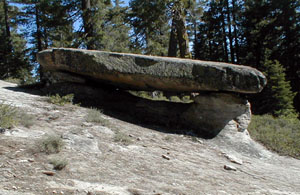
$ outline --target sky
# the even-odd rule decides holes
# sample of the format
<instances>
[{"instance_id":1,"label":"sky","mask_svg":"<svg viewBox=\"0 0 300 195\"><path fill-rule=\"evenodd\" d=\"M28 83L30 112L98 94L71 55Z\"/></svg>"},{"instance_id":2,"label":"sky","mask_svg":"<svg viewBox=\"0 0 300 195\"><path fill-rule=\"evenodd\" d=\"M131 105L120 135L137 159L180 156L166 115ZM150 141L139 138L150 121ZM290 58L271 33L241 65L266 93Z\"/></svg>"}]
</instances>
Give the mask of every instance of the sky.
<instances>
[{"instance_id":1,"label":"sky","mask_svg":"<svg viewBox=\"0 0 300 195\"><path fill-rule=\"evenodd\" d=\"M124 2L125 3L120 5L122 6L128 6L130 0L120 0Z\"/></svg>"}]
</instances>

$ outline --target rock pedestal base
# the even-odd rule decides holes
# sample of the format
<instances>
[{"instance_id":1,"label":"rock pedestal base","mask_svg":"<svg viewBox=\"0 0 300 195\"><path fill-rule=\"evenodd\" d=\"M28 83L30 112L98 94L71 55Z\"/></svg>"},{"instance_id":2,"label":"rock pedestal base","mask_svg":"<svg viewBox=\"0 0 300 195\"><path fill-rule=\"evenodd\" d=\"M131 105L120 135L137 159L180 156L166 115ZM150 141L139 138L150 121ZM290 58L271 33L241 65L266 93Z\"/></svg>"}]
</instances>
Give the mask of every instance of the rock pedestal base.
<instances>
[{"instance_id":1,"label":"rock pedestal base","mask_svg":"<svg viewBox=\"0 0 300 195\"><path fill-rule=\"evenodd\" d=\"M218 93L208 93L206 94L200 94L194 98L194 103L183 113L181 117L186 126L195 129L201 129L201 131L208 132L209 134L216 135L227 125L233 122L236 126L236 130L241 131L246 130L251 120L251 116L250 103L246 100L234 94Z\"/></svg>"}]
</instances>

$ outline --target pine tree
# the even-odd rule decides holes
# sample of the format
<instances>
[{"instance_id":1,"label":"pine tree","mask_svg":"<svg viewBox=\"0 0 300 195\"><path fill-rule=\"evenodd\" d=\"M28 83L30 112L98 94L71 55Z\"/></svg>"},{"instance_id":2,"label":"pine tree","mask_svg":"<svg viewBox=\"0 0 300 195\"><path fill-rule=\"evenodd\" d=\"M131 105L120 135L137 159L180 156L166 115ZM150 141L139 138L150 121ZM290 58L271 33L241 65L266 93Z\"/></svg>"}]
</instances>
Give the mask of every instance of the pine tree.
<instances>
[{"instance_id":1,"label":"pine tree","mask_svg":"<svg viewBox=\"0 0 300 195\"><path fill-rule=\"evenodd\" d=\"M276 44L272 50L272 59L276 59L282 64L283 64L286 70L287 78L291 81L291 85L294 92L298 92L295 99L295 103L296 109L300 112L300 57L299 53L300 49L300 0L287 0L283 1L277 0L272 0L272 13L274 20L274 24L278 38L277 37Z\"/></svg>"},{"instance_id":2,"label":"pine tree","mask_svg":"<svg viewBox=\"0 0 300 195\"><path fill-rule=\"evenodd\" d=\"M168 30L169 28L168 23L169 19L167 7L167 1L163 0L157 0L153 1L149 0L132 0L128 3L130 8L128 15L127 13L128 22L133 29L132 39L133 39L136 46L141 47L136 49L142 50L143 54L160 55L167 55L168 40L169 34Z\"/></svg>"},{"instance_id":3,"label":"pine tree","mask_svg":"<svg viewBox=\"0 0 300 195\"><path fill-rule=\"evenodd\" d=\"M133 28L135 40L139 40L141 47L145 54L176 56L179 50L179 56L183 58L191 56L189 48L189 37L186 23L187 21L187 13L191 7L195 4L195 0L156 0L152 1L148 0L130 0L130 11L128 15L129 22Z\"/></svg>"},{"instance_id":4,"label":"pine tree","mask_svg":"<svg viewBox=\"0 0 300 195\"><path fill-rule=\"evenodd\" d=\"M251 97L253 106L253 112L256 114L264 114L268 113L277 116L296 116L296 112L293 103L294 96L296 95L291 88L290 82L286 80L285 68L280 64L277 60L273 61L269 59L270 50L266 50L265 60L262 68L264 73L266 76L268 81L267 85L262 92Z\"/></svg>"},{"instance_id":5,"label":"pine tree","mask_svg":"<svg viewBox=\"0 0 300 195\"><path fill-rule=\"evenodd\" d=\"M18 30L19 25L19 21L17 16L20 14L18 7L9 5L9 1L4 0L0 2L0 40L2 44L0 46L0 79L4 79L10 77L28 81L31 77L31 66L30 66L25 52L25 48L26 42L23 35Z\"/></svg>"},{"instance_id":6,"label":"pine tree","mask_svg":"<svg viewBox=\"0 0 300 195\"><path fill-rule=\"evenodd\" d=\"M64 0L43 0L39 1L35 0L19 0L18 2L23 8L23 14L20 15L27 30L25 30L29 40L29 43L34 46L30 48L31 50L32 62L36 62L35 57L36 53L50 47L72 47L74 37L72 32L73 30L73 19L69 16L73 13L71 2Z\"/></svg>"},{"instance_id":7,"label":"pine tree","mask_svg":"<svg viewBox=\"0 0 300 195\"><path fill-rule=\"evenodd\" d=\"M100 50L105 48L105 44L104 46L103 41L105 34L105 29L106 21L108 21L108 15L109 9L111 5L111 1L109 0L82 0L81 2L81 6L79 6L81 13L82 25L83 33L79 33L82 38L82 46L88 49L96 49Z\"/></svg>"},{"instance_id":8,"label":"pine tree","mask_svg":"<svg viewBox=\"0 0 300 195\"><path fill-rule=\"evenodd\" d=\"M243 20L242 13L241 14L243 4L241 0L213 0L211 1L203 1L207 3L206 4L203 15L199 24L199 31L194 46L194 56L198 59L218 61L236 63L240 63L240 46L244 40L241 35L241 24Z\"/></svg>"},{"instance_id":9,"label":"pine tree","mask_svg":"<svg viewBox=\"0 0 300 195\"><path fill-rule=\"evenodd\" d=\"M204 13L202 17L202 21L199 25L199 31L197 37L197 41L194 45L194 55L196 59L229 62L229 53L228 49L229 47L227 41L227 28L228 26L226 22L226 14L224 10L225 4L224 6L224 1L210 1L208 5L208 9Z\"/></svg>"},{"instance_id":10,"label":"pine tree","mask_svg":"<svg viewBox=\"0 0 300 195\"><path fill-rule=\"evenodd\" d=\"M186 21L187 9L191 7L191 5L192 5L190 0L173 0L175 1L170 1L167 5L169 8L171 12L172 21L170 38L168 56L172 56L174 57L177 52L177 44L180 53L180 57L183 58L192 58L191 54L189 50L189 39L186 26Z\"/></svg>"},{"instance_id":11,"label":"pine tree","mask_svg":"<svg viewBox=\"0 0 300 195\"><path fill-rule=\"evenodd\" d=\"M118 0L114 0L113 4L109 9L107 13L106 21L104 27L104 34L102 42L103 47L103 51L104 50L115 52L130 52L130 41L129 34L130 28L125 22L125 16L127 9L127 7L123 7L119 6L124 3L123 2Z\"/></svg>"}]
</instances>

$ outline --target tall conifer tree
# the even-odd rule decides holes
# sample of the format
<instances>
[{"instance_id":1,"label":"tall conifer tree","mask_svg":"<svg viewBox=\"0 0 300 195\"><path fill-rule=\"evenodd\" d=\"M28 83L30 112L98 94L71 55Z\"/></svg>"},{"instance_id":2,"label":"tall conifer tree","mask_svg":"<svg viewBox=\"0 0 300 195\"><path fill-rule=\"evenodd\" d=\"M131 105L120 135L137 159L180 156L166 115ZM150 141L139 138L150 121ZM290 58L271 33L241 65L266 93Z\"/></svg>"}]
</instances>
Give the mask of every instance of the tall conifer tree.
<instances>
[{"instance_id":1,"label":"tall conifer tree","mask_svg":"<svg viewBox=\"0 0 300 195\"><path fill-rule=\"evenodd\" d=\"M0 79L10 78L8 77L18 78L22 80L27 80L31 77L30 70L31 72L31 67L26 56L25 50L25 46L26 42L23 35L19 32L19 22L18 16L20 12L19 8L15 6L11 6L7 0L2 0L0 3L0 38L1 42L0 51Z\"/></svg>"}]
</instances>

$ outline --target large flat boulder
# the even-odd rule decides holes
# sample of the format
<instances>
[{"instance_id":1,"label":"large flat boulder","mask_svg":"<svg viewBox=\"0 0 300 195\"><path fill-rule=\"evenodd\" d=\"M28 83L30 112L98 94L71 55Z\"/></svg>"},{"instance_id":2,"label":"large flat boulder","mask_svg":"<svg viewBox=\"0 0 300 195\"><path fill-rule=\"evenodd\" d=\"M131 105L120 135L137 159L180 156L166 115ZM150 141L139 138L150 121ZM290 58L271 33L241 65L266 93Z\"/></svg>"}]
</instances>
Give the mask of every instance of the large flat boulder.
<instances>
[{"instance_id":1,"label":"large flat boulder","mask_svg":"<svg viewBox=\"0 0 300 195\"><path fill-rule=\"evenodd\" d=\"M45 72L69 74L75 75L101 82L105 82L125 89L146 90L150 91L156 90L176 92L218 91L228 91L242 93L256 93L261 91L266 84L266 78L262 73L255 69L250 67L230 64L226 63L212 62L196 60L162 57L150 56L133 54L117 53L100 51L64 48L48 49L38 53L37 58L42 67Z\"/></svg>"}]
</instances>

